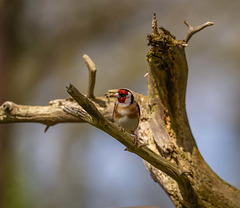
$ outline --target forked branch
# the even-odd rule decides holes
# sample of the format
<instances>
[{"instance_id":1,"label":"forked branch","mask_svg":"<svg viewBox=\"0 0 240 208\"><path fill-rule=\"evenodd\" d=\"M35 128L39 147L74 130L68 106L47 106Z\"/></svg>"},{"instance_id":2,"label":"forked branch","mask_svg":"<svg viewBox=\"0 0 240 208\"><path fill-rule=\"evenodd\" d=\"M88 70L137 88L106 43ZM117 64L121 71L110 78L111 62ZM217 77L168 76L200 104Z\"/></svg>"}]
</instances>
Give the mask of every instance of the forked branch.
<instances>
[{"instance_id":1,"label":"forked branch","mask_svg":"<svg viewBox=\"0 0 240 208\"><path fill-rule=\"evenodd\" d=\"M192 27L188 22L187 20L184 20L185 25L188 27L188 31L183 41L185 45L183 46L187 46L187 44L191 37L196 33L200 31L205 28L214 24L213 22L209 22L209 21L201 25L196 27Z\"/></svg>"}]
</instances>

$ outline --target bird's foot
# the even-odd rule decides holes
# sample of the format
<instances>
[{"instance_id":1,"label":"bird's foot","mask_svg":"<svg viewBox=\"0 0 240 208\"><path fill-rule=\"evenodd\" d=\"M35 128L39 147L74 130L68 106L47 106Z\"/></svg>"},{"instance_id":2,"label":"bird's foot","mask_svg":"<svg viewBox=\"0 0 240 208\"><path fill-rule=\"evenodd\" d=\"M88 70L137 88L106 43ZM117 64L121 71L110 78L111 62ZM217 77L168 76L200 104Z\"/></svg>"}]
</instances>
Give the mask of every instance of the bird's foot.
<instances>
[{"instance_id":1,"label":"bird's foot","mask_svg":"<svg viewBox=\"0 0 240 208\"><path fill-rule=\"evenodd\" d=\"M135 147L138 143L138 139L137 135L133 134L130 134L130 135L133 139L134 145Z\"/></svg>"}]
</instances>

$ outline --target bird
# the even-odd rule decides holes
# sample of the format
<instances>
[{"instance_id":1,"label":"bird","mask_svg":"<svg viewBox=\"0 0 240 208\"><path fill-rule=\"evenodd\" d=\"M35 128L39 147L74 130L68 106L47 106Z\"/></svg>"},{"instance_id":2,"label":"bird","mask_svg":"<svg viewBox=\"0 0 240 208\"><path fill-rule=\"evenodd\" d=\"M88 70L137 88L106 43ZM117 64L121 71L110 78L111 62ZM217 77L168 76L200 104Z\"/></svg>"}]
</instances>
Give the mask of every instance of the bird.
<instances>
[{"instance_id":1,"label":"bird","mask_svg":"<svg viewBox=\"0 0 240 208\"><path fill-rule=\"evenodd\" d=\"M135 146L138 142L138 139L135 133L135 131L137 128L139 123L140 115L140 109L139 105L135 100L133 95L131 91L123 88L124 89L119 89L113 96L117 98L117 100L115 103L113 113L113 122L124 129L126 131L133 137Z\"/></svg>"}]
</instances>

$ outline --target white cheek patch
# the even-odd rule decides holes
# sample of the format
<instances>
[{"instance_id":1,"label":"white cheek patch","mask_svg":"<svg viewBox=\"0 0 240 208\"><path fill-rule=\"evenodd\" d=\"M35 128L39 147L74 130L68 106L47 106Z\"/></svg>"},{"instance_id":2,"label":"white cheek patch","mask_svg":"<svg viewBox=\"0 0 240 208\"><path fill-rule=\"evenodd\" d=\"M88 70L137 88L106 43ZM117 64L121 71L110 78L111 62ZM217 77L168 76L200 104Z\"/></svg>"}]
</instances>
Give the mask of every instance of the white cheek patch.
<instances>
[{"instance_id":1,"label":"white cheek patch","mask_svg":"<svg viewBox=\"0 0 240 208\"><path fill-rule=\"evenodd\" d=\"M129 97L126 97L125 103L129 103L130 105L131 101L131 97L127 96Z\"/></svg>"}]
</instances>

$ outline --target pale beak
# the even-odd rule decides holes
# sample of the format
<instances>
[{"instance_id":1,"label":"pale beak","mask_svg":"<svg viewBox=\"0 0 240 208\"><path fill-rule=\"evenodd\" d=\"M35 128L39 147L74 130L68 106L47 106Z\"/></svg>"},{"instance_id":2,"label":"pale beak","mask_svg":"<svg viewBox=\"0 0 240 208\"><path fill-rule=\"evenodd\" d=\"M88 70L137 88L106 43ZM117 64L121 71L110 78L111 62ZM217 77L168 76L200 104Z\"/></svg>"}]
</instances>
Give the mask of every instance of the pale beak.
<instances>
[{"instance_id":1,"label":"pale beak","mask_svg":"<svg viewBox=\"0 0 240 208\"><path fill-rule=\"evenodd\" d=\"M119 93L115 93L113 96L113 97L117 97L118 98L119 97Z\"/></svg>"}]
</instances>

